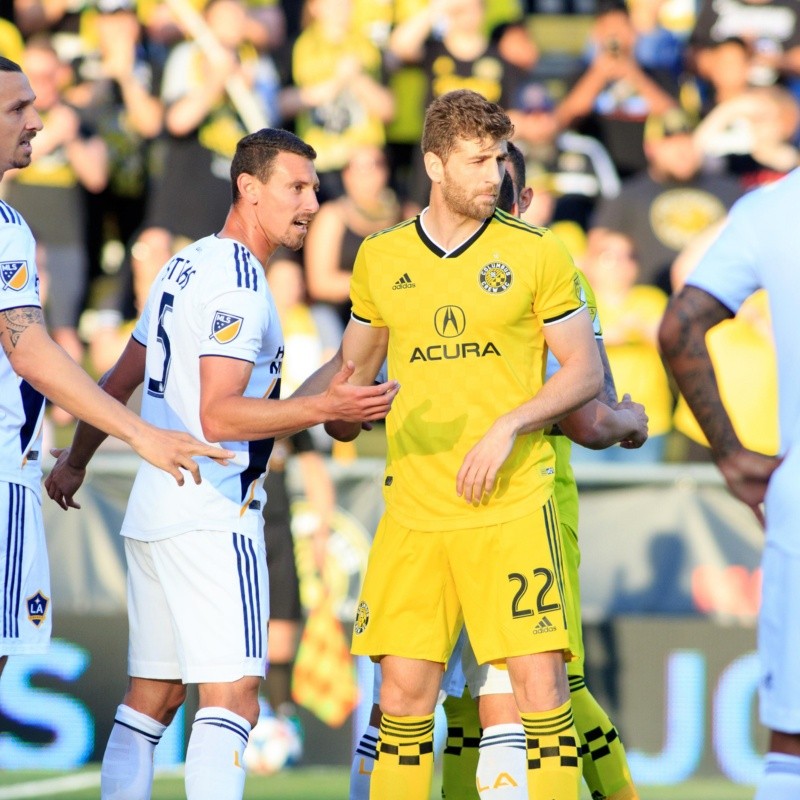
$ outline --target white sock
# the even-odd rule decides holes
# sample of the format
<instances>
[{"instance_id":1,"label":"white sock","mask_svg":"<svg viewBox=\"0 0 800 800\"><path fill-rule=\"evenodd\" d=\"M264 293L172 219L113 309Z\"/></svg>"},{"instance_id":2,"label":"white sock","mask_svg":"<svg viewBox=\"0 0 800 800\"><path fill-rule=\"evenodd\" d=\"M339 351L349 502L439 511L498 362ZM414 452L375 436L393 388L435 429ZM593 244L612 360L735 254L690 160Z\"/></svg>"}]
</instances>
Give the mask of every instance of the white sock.
<instances>
[{"instance_id":1,"label":"white sock","mask_svg":"<svg viewBox=\"0 0 800 800\"><path fill-rule=\"evenodd\" d=\"M790 755L782 753L770 752L766 755L764 772L758 783L758 788L754 800L797 800L800 796L800 757Z\"/></svg>"},{"instance_id":2,"label":"white sock","mask_svg":"<svg viewBox=\"0 0 800 800\"><path fill-rule=\"evenodd\" d=\"M163 724L121 703L117 710L113 727L104 753L101 770L101 800L149 800L151 796L153 775L153 761L154 749L166 728Z\"/></svg>"},{"instance_id":3,"label":"white sock","mask_svg":"<svg viewBox=\"0 0 800 800\"><path fill-rule=\"evenodd\" d=\"M198 711L194 720L187 750L185 770L185 784L187 800L241 800L244 791L245 775L242 756L249 737L251 727L248 721L231 711L221 707L205 707Z\"/></svg>"},{"instance_id":4,"label":"white sock","mask_svg":"<svg viewBox=\"0 0 800 800\"><path fill-rule=\"evenodd\" d=\"M369 725L360 739L355 751L351 767L349 800L369 800L371 775L377 756L377 744L379 736L379 731L377 727Z\"/></svg>"},{"instance_id":5,"label":"white sock","mask_svg":"<svg viewBox=\"0 0 800 800\"><path fill-rule=\"evenodd\" d=\"M502 724L487 727L483 732L479 747L479 757L477 771L477 787L482 799L511 800L527 800L527 759L525 735L522 724Z\"/></svg>"}]
</instances>

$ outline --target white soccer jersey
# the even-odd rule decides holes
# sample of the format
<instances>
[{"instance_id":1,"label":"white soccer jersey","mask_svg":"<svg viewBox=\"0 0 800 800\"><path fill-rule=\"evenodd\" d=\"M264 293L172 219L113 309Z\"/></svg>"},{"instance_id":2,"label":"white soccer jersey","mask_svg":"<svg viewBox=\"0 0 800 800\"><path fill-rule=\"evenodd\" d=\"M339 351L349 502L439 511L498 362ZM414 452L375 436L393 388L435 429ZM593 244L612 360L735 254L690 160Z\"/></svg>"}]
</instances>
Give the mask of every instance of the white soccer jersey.
<instances>
[{"instance_id":1,"label":"white soccer jersey","mask_svg":"<svg viewBox=\"0 0 800 800\"><path fill-rule=\"evenodd\" d=\"M218 356L253 362L254 366L244 397L278 399L284 348L280 321L261 265L245 246L231 239L209 236L189 245L167 263L157 278L132 336L147 347L142 417L161 428L187 431L200 440L205 440L200 420L200 358ZM234 531L255 538L263 531L262 507L265 501L263 482L274 439L221 443L237 455L226 467L208 459L199 459L203 482L198 486L189 478L181 488L170 475L146 463L140 466L127 508L121 534L131 538L154 541L192 530Z\"/></svg>"},{"instance_id":2,"label":"white soccer jersey","mask_svg":"<svg viewBox=\"0 0 800 800\"><path fill-rule=\"evenodd\" d=\"M41 432L45 401L42 395L28 383L15 374L7 357L3 352L0 356L0 480L23 485L31 489L39 498L41 491ZM0 311L26 306L41 307L39 296L39 280L35 260L35 242L29 227L19 213L0 200Z\"/></svg>"}]
</instances>

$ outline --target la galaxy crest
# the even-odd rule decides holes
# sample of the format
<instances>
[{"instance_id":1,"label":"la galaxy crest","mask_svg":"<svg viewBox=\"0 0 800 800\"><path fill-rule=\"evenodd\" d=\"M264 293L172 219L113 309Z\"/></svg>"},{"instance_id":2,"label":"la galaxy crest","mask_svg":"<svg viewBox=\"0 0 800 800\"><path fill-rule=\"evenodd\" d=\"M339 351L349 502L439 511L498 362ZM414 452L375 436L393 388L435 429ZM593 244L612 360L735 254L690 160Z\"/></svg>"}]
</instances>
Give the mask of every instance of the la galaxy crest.
<instances>
[{"instance_id":1,"label":"la galaxy crest","mask_svg":"<svg viewBox=\"0 0 800 800\"><path fill-rule=\"evenodd\" d=\"M503 293L509 289L513 280L513 274L509 266L497 258L481 268L478 277L479 283L482 289L488 293L494 295Z\"/></svg>"},{"instance_id":2,"label":"la galaxy crest","mask_svg":"<svg viewBox=\"0 0 800 800\"><path fill-rule=\"evenodd\" d=\"M210 337L221 344L226 344L234 340L238 335L244 322L242 317L219 311L216 310L212 324L212 332Z\"/></svg>"},{"instance_id":3,"label":"la galaxy crest","mask_svg":"<svg viewBox=\"0 0 800 800\"><path fill-rule=\"evenodd\" d=\"M27 616L31 623L38 628L46 620L47 611L49 604L49 598L44 595L41 591L37 591L33 596L26 598Z\"/></svg>"},{"instance_id":4,"label":"la galaxy crest","mask_svg":"<svg viewBox=\"0 0 800 800\"><path fill-rule=\"evenodd\" d=\"M26 261L9 261L5 262L0 262L0 280L2 283L2 290L20 291L27 285L29 274L28 266Z\"/></svg>"}]
</instances>

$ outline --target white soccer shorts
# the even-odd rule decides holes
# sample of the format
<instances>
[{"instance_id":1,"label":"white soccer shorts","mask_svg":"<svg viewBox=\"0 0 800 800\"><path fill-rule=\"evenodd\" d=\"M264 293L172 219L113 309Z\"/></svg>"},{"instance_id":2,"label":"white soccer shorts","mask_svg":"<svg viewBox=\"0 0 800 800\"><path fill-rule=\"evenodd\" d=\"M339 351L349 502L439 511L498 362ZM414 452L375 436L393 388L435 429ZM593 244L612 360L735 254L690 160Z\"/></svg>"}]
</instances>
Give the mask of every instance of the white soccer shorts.
<instances>
[{"instance_id":1,"label":"white soccer shorts","mask_svg":"<svg viewBox=\"0 0 800 800\"><path fill-rule=\"evenodd\" d=\"M41 510L40 498L31 489L17 484L0 482L0 518L6 525L4 533L0 533L0 578L4 581L0 607L2 618L0 633L0 655L39 654L47 651L52 629L52 610L49 569Z\"/></svg>"},{"instance_id":2,"label":"white soccer shorts","mask_svg":"<svg viewBox=\"0 0 800 800\"><path fill-rule=\"evenodd\" d=\"M269 617L268 577L264 542L240 534L215 531L193 531L162 540L148 542L125 538L128 573L129 669L130 676L154 679L179 679L186 683L219 683L232 682L249 675L265 676L267 660L267 625Z\"/></svg>"}]
</instances>

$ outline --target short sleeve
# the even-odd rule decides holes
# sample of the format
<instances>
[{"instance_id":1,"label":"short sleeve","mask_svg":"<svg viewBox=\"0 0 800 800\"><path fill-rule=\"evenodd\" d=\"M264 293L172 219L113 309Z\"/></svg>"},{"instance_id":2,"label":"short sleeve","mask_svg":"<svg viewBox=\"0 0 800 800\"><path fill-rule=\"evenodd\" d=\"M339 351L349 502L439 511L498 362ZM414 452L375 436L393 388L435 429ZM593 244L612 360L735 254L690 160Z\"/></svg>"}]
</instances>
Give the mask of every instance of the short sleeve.
<instances>
[{"instance_id":1,"label":"short sleeve","mask_svg":"<svg viewBox=\"0 0 800 800\"><path fill-rule=\"evenodd\" d=\"M542 246L535 266L536 274L535 292L533 306L534 312L545 325L552 324L571 317L585 306L581 284L572 259L565 247L551 231L546 230L542 238Z\"/></svg>"},{"instance_id":2,"label":"short sleeve","mask_svg":"<svg viewBox=\"0 0 800 800\"><path fill-rule=\"evenodd\" d=\"M360 246L355 262L351 282L351 292L352 314L353 318L360 322L378 327L385 327L385 323L376 307L370 291L367 254L368 240Z\"/></svg>"},{"instance_id":3,"label":"short sleeve","mask_svg":"<svg viewBox=\"0 0 800 800\"><path fill-rule=\"evenodd\" d=\"M246 289L223 292L207 300L200 310L200 328L202 340L199 345L199 356L220 356L239 359L255 363L257 357L262 350L265 332L270 323L272 315L269 304L262 293Z\"/></svg>"},{"instance_id":4,"label":"short sleeve","mask_svg":"<svg viewBox=\"0 0 800 800\"><path fill-rule=\"evenodd\" d=\"M757 236L746 209L747 203L739 202L732 209L726 223L715 240L703 256L686 281L687 285L694 286L712 295L735 314L744 301L761 287L756 254Z\"/></svg>"},{"instance_id":5,"label":"short sleeve","mask_svg":"<svg viewBox=\"0 0 800 800\"><path fill-rule=\"evenodd\" d=\"M592 288L584 273L580 269L576 269L580 283L582 294L582 298L590 314L592 322L594 334L596 339L603 339L603 334L602 327L597 307L596 297Z\"/></svg>"},{"instance_id":6,"label":"short sleeve","mask_svg":"<svg viewBox=\"0 0 800 800\"><path fill-rule=\"evenodd\" d=\"M35 260L35 244L28 228L22 223L2 224L0 221L0 310L28 306L41 307L39 292L39 280ZM7 206L3 207L9 214L12 210Z\"/></svg>"}]
</instances>

